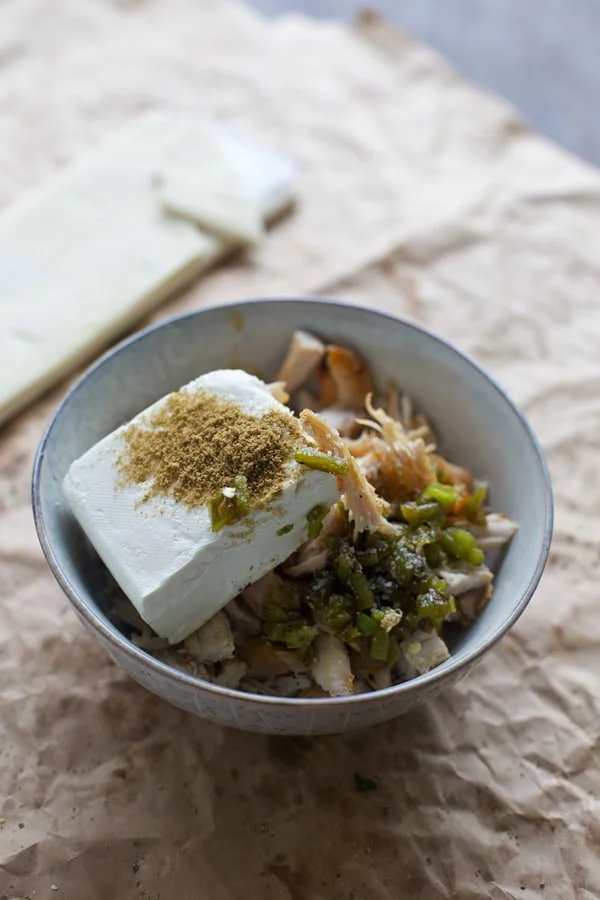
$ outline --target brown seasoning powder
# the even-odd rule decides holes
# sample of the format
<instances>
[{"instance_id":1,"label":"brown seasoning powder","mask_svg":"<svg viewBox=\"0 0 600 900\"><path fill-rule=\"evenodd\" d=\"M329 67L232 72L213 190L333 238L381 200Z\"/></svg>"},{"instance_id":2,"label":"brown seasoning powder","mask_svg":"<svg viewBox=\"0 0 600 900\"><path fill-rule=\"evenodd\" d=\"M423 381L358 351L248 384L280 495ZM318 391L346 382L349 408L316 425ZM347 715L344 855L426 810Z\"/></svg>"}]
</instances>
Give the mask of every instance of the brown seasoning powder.
<instances>
[{"instance_id":1,"label":"brown seasoning powder","mask_svg":"<svg viewBox=\"0 0 600 900\"><path fill-rule=\"evenodd\" d=\"M263 505L279 492L289 476L283 467L292 459L295 448L306 441L300 422L292 416L275 409L258 418L244 412L237 403L198 391L192 392L183 390L170 395L162 406L147 419L127 427L124 434L126 449L116 461L121 483L149 484L144 500L158 495L169 496L190 508L205 504L233 482L235 475L246 476L252 505Z\"/></svg>"}]
</instances>

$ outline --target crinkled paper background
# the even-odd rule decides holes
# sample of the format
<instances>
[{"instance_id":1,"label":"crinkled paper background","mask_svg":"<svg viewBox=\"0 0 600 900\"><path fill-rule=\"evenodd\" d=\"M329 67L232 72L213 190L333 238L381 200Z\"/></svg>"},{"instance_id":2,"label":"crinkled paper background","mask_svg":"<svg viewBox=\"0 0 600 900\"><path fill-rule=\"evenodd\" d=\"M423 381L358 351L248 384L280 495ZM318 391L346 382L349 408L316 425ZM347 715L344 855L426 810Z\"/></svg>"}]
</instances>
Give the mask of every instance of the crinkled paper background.
<instances>
[{"instance_id":1,"label":"crinkled paper background","mask_svg":"<svg viewBox=\"0 0 600 900\"><path fill-rule=\"evenodd\" d=\"M273 739L222 730L164 705L124 676L83 632L41 558L29 511L29 478L35 446L64 385L1 432L0 445L0 897L69 900L406 900L538 898L592 900L600 895L600 685L598 589L600 481L600 178L595 171L531 134L511 109L471 88L429 52L368 15L353 28L290 17L268 22L241 5L203 0L9 0L0 6L0 203L6 203L108 135L140 110L164 104L209 110L296 157L301 167L299 210L273 232L263 250L211 273L159 315L224 299L270 293L322 292L402 313L450 338L483 362L523 405L544 445L554 480L558 514L552 558L539 591L515 629L458 688L373 732L310 740ZM354 772L377 779L377 790L356 792Z\"/></svg>"}]
</instances>

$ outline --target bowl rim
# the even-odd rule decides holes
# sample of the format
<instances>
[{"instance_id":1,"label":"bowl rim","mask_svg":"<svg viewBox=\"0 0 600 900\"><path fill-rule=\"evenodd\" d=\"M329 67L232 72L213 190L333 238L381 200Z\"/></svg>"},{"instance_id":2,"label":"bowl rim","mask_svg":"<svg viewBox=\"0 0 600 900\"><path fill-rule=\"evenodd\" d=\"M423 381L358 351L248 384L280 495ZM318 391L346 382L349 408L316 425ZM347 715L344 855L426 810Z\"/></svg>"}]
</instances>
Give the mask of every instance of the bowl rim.
<instances>
[{"instance_id":1,"label":"bowl rim","mask_svg":"<svg viewBox=\"0 0 600 900\"><path fill-rule=\"evenodd\" d=\"M466 671L502 638L521 616L534 594L546 565L552 539L554 516L553 492L547 463L540 444L524 414L495 379L481 365L451 342L424 327L405 318L374 307L368 307L343 300L315 295L275 295L220 302L165 318L126 337L110 348L86 369L64 395L48 423L37 448L32 471L31 498L35 528L45 558L56 580L81 618L108 643L132 658L133 663L154 670L157 674L181 685L236 701L290 709L307 704L314 708L364 704L417 690L444 680L461 669ZM315 698L280 697L249 693L217 685L175 668L153 657L119 632L111 629L100 612L90 607L80 596L56 558L51 537L43 514L40 485L46 450L51 435L68 403L98 369L126 348L154 333L177 322L220 310L245 309L249 306L286 304L291 302L365 313L388 320L427 337L459 357L501 397L517 420L535 452L544 487L544 521L542 547L529 581L513 611L486 639L463 659L449 658L444 663L413 679L371 692L339 697Z\"/></svg>"}]
</instances>

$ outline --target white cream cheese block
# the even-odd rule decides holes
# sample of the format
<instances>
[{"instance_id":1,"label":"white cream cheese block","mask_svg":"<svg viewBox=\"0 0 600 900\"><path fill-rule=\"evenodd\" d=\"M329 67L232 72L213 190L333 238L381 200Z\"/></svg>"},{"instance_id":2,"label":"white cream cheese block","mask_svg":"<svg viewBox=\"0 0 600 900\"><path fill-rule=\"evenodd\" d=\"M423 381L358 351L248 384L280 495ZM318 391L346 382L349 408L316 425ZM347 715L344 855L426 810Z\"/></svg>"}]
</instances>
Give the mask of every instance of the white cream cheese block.
<instances>
[{"instance_id":1,"label":"white cream cheese block","mask_svg":"<svg viewBox=\"0 0 600 900\"><path fill-rule=\"evenodd\" d=\"M301 466L292 459L285 466L286 477L282 489L266 507L253 509L243 518L215 533L212 529L208 506L189 507L166 496L147 496L148 484L123 483L116 465L126 446L125 425L100 441L72 464L63 482L64 493L76 518L109 570L144 620L161 636L175 644L196 630L249 584L260 578L291 555L307 537L307 515L318 503L332 504L340 497L335 477ZM203 392L238 404L243 412L259 417L273 409L291 416L292 412L275 400L263 382L243 371L222 370L200 376L181 390ZM133 419L133 424L143 423L168 400L163 398Z\"/></svg>"},{"instance_id":2,"label":"white cream cheese block","mask_svg":"<svg viewBox=\"0 0 600 900\"><path fill-rule=\"evenodd\" d=\"M0 214L0 423L104 346L231 249L235 232L248 243L259 239L260 228L282 212L293 200L294 168L286 159L212 120L183 112L155 111L137 118L124 132L41 187L37 187ZM160 195L160 184L171 178L181 205L187 176L191 203L198 208L185 218L166 213Z\"/></svg>"}]
</instances>

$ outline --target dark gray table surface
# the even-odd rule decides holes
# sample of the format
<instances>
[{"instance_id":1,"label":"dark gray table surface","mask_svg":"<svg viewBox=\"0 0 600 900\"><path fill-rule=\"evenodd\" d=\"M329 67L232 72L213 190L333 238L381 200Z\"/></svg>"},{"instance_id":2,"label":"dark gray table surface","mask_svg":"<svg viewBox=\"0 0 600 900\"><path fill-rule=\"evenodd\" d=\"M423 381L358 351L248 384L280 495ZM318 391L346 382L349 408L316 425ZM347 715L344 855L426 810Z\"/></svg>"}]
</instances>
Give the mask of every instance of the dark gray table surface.
<instances>
[{"instance_id":1,"label":"dark gray table surface","mask_svg":"<svg viewBox=\"0 0 600 900\"><path fill-rule=\"evenodd\" d=\"M600 165L600 119L597 96L600 90L600 0L378 0L368 4L402 29L439 50L470 80L501 95L519 109L532 126L589 161ZM347 0L250 0L262 12L271 16L294 9L319 18L350 18L365 4Z\"/></svg>"}]
</instances>

